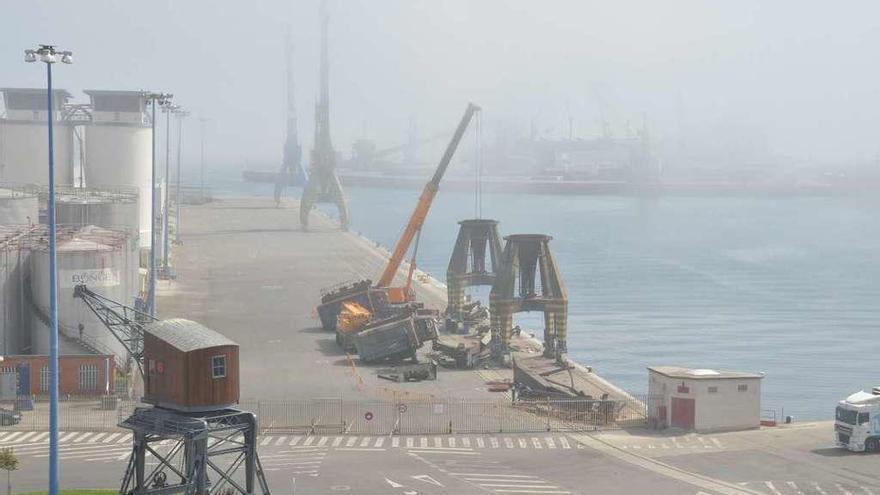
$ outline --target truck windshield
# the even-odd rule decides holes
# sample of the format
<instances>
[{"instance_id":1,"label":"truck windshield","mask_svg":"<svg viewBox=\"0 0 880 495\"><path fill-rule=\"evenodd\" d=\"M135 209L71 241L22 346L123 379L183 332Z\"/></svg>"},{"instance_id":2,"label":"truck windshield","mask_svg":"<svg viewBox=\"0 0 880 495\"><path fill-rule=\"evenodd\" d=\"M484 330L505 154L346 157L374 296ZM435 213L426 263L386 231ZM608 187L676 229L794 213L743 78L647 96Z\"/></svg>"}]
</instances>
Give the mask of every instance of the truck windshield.
<instances>
[{"instance_id":1,"label":"truck windshield","mask_svg":"<svg viewBox=\"0 0 880 495\"><path fill-rule=\"evenodd\" d=\"M858 413L855 411L849 410L841 407L837 407L836 412L836 419L841 422L852 425L854 425L857 423L857 419Z\"/></svg>"}]
</instances>

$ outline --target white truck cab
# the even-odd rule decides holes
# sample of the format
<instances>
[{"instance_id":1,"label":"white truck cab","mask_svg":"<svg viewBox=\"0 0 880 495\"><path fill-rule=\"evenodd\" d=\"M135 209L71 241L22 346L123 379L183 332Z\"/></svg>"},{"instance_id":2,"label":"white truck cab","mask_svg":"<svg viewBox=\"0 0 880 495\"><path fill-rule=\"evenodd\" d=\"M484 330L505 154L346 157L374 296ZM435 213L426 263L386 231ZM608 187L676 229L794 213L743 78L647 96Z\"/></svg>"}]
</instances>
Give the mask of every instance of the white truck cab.
<instances>
[{"instance_id":1,"label":"white truck cab","mask_svg":"<svg viewBox=\"0 0 880 495\"><path fill-rule=\"evenodd\" d=\"M871 393L861 391L851 395L844 400L840 401L836 409L835 430L835 441L837 446L846 448L852 451L861 452L880 452L880 387L875 387Z\"/></svg>"}]
</instances>

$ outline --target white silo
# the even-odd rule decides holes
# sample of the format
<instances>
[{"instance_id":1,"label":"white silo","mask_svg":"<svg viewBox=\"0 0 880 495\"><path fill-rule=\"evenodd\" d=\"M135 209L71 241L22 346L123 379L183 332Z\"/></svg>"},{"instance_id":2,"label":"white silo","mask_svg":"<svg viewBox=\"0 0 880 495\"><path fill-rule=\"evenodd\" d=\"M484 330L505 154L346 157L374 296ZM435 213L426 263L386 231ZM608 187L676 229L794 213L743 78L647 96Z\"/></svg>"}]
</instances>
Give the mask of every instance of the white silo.
<instances>
[{"instance_id":1,"label":"white silo","mask_svg":"<svg viewBox=\"0 0 880 495\"><path fill-rule=\"evenodd\" d=\"M21 186L6 184L0 184L0 225L20 225L35 224L39 222L39 199L38 190L34 187Z\"/></svg>"},{"instance_id":2,"label":"white silo","mask_svg":"<svg viewBox=\"0 0 880 495\"><path fill-rule=\"evenodd\" d=\"M26 344L27 330L31 329L31 313L26 296L26 276L29 270L29 252L26 241L30 230L36 228L31 226L0 226L0 351L1 355L7 355L18 354L25 350Z\"/></svg>"},{"instance_id":3,"label":"white silo","mask_svg":"<svg viewBox=\"0 0 880 495\"><path fill-rule=\"evenodd\" d=\"M139 190L134 187L119 186L111 188L95 188L63 187L58 189L56 193L56 223L63 226L83 227L91 225L126 231L136 243L140 232L138 202Z\"/></svg>"},{"instance_id":4,"label":"white silo","mask_svg":"<svg viewBox=\"0 0 880 495\"><path fill-rule=\"evenodd\" d=\"M9 182L37 184L48 184L48 164L47 93L45 89L22 88L0 88L3 98L5 112L0 120L0 181ZM54 152L56 183L60 185L73 184L74 135L74 124L65 118L64 106L69 100L71 96L66 90L53 90L54 127Z\"/></svg>"},{"instance_id":5,"label":"white silo","mask_svg":"<svg viewBox=\"0 0 880 495\"><path fill-rule=\"evenodd\" d=\"M85 156L84 167L85 183L86 187L131 186L139 189L139 221L140 229L139 242L141 247L148 247L150 243L151 221L152 134L150 117L146 111L146 101L143 91L118 91L86 90L86 94L91 98L91 122L85 126Z\"/></svg>"},{"instance_id":6,"label":"white silo","mask_svg":"<svg viewBox=\"0 0 880 495\"><path fill-rule=\"evenodd\" d=\"M131 306L136 295L135 280L136 258L133 244L127 234L121 231L92 227L80 229L59 228L57 246L58 292L58 316L61 352L74 354L91 352L114 354L120 358L116 362L124 362L126 355L124 348L110 332L81 300L73 297L74 287L80 283L84 283L95 292L117 302ZM32 334L33 352L37 354L48 353L49 333L47 314L49 306L49 260L46 233L44 228L40 237L32 244L31 265L31 288L36 322Z\"/></svg>"}]
</instances>

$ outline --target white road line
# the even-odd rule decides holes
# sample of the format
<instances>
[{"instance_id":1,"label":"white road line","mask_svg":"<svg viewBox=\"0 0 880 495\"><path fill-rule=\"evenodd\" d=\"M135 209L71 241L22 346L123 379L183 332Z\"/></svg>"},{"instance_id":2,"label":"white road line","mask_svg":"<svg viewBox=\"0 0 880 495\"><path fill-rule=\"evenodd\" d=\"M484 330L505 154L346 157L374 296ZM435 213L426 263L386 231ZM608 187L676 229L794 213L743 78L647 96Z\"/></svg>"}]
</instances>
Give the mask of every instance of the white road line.
<instances>
[{"instance_id":1,"label":"white road line","mask_svg":"<svg viewBox=\"0 0 880 495\"><path fill-rule=\"evenodd\" d=\"M335 437L333 442L332 443L332 447L334 447L334 448L339 446L344 438L340 436L341 437Z\"/></svg>"},{"instance_id":2,"label":"white road line","mask_svg":"<svg viewBox=\"0 0 880 495\"><path fill-rule=\"evenodd\" d=\"M798 487L794 481L787 481L786 484L790 486L795 491L797 495L804 495L804 492L800 491Z\"/></svg>"},{"instance_id":3,"label":"white road line","mask_svg":"<svg viewBox=\"0 0 880 495\"><path fill-rule=\"evenodd\" d=\"M820 495L827 495L827 493L817 482L813 482L813 486L816 491L820 493Z\"/></svg>"},{"instance_id":4,"label":"white road line","mask_svg":"<svg viewBox=\"0 0 880 495\"><path fill-rule=\"evenodd\" d=\"M456 438L454 437L449 437L448 442L449 447L456 447Z\"/></svg>"},{"instance_id":5,"label":"white road line","mask_svg":"<svg viewBox=\"0 0 880 495\"><path fill-rule=\"evenodd\" d=\"M548 485L538 484L540 485L526 485L489 483L479 483L479 486L485 487L512 488L520 488L527 489L525 488L540 489L558 489L558 486Z\"/></svg>"},{"instance_id":6,"label":"white road line","mask_svg":"<svg viewBox=\"0 0 880 495\"><path fill-rule=\"evenodd\" d=\"M121 434L122 433L110 433L103 441L103 443L108 443L110 442Z\"/></svg>"},{"instance_id":7,"label":"white road line","mask_svg":"<svg viewBox=\"0 0 880 495\"><path fill-rule=\"evenodd\" d=\"M392 440L392 447L394 448L398 448L399 446L399 442L400 438L398 437L393 437Z\"/></svg>"},{"instance_id":8,"label":"white road line","mask_svg":"<svg viewBox=\"0 0 880 495\"><path fill-rule=\"evenodd\" d=\"M385 437L378 437L375 442L374 447L382 447L384 443L385 439Z\"/></svg>"},{"instance_id":9,"label":"white road line","mask_svg":"<svg viewBox=\"0 0 880 495\"><path fill-rule=\"evenodd\" d=\"M275 446L279 446L283 444L286 441L287 437L285 436L280 436L277 441L276 440Z\"/></svg>"},{"instance_id":10,"label":"white road line","mask_svg":"<svg viewBox=\"0 0 880 495\"><path fill-rule=\"evenodd\" d=\"M38 435L31 440L35 442L38 441L43 441L44 439L48 440L48 438L49 432L43 432Z\"/></svg>"},{"instance_id":11,"label":"white road line","mask_svg":"<svg viewBox=\"0 0 880 495\"><path fill-rule=\"evenodd\" d=\"M462 445L465 447L470 447L471 443L469 437L463 437L462 440Z\"/></svg>"},{"instance_id":12,"label":"white road line","mask_svg":"<svg viewBox=\"0 0 880 495\"><path fill-rule=\"evenodd\" d=\"M571 447L569 443L567 438L563 437L559 437L559 439L558 439L560 444L563 449L570 449Z\"/></svg>"},{"instance_id":13,"label":"white road line","mask_svg":"<svg viewBox=\"0 0 880 495\"><path fill-rule=\"evenodd\" d=\"M846 489L840 484L839 483L835 483L835 485L838 489L842 495L852 495L852 493Z\"/></svg>"},{"instance_id":14,"label":"white road line","mask_svg":"<svg viewBox=\"0 0 880 495\"><path fill-rule=\"evenodd\" d=\"M492 448L497 448L499 447L499 443L497 438L495 437L490 437L490 443Z\"/></svg>"},{"instance_id":15,"label":"white road line","mask_svg":"<svg viewBox=\"0 0 880 495\"><path fill-rule=\"evenodd\" d=\"M508 437L504 437L503 440L504 443L506 448L514 448L514 444L512 439ZM519 447L523 447L522 442Z\"/></svg>"},{"instance_id":16,"label":"white road line","mask_svg":"<svg viewBox=\"0 0 880 495\"><path fill-rule=\"evenodd\" d=\"M717 448L723 448L722 444L721 443L718 439L714 438L710 438L711 442L715 444Z\"/></svg>"},{"instance_id":17,"label":"white road line","mask_svg":"<svg viewBox=\"0 0 880 495\"><path fill-rule=\"evenodd\" d=\"M273 437L266 437L261 441L260 446L266 446L272 441Z\"/></svg>"},{"instance_id":18,"label":"white road line","mask_svg":"<svg viewBox=\"0 0 880 495\"><path fill-rule=\"evenodd\" d=\"M323 447L329 440L329 438L328 437L324 437L322 436L316 444L316 446L321 447Z\"/></svg>"},{"instance_id":19,"label":"white road line","mask_svg":"<svg viewBox=\"0 0 880 495\"><path fill-rule=\"evenodd\" d=\"M408 447L409 448L414 446L414 438L410 437L407 437L406 440L406 447Z\"/></svg>"},{"instance_id":20,"label":"white road line","mask_svg":"<svg viewBox=\"0 0 880 495\"><path fill-rule=\"evenodd\" d=\"M443 446L443 442L441 437L435 437L434 440L434 446L437 447L441 447Z\"/></svg>"},{"instance_id":21,"label":"white road line","mask_svg":"<svg viewBox=\"0 0 880 495\"><path fill-rule=\"evenodd\" d=\"M482 437L478 437L477 436L476 441L478 448L484 448L484 441Z\"/></svg>"},{"instance_id":22,"label":"white road line","mask_svg":"<svg viewBox=\"0 0 880 495\"><path fill-rule=\"evenodd\" d=\"M85 432L87 433L84 433L72 440L72 443L79 443L83 441L87 438L92 436L94 434L90 432Z\"/></svg>"},{"instance_id":23,"label":"white road line","mask_svg":"<svg viewBox=\"0 0 880 495\"><path fill-rule=\"evenodd\" d=\"M302 438L301 436L293 436L290 441L288 445L290 446L294 446L298 444Z\"/></svg>"},{"instance_id":24,"label":"white road line","mask_svg":"<svg viewBox=\"0 0 880 495\"><path fill-rule=\"evenodd\" d=\"M99 433L98 435L88 440L88 443L96 443L107 435L106 433Z\"/></svg>"},{"instance_id":25,"label":"white road line","mask_svg":"<svg viewBox=\"0 0 880 495\"><path fill-rule=\"evenodd\" d=\"M501 488L493 490L496 492L503 493L520 493L543 494L571 494L571 491L540 490L531 490L521 489L523 490L515 489L499 489Z\"/></svg>"},{"instance_id":26,"label":"white road line","mask_svg":"<svg viewBox=\"0 0 880 495\"><path fill-rule=\"evenodd\" d=\"M369 437L364 437L359 446L362 447L368 447L371 440L371 438Z\"/></svg>"},{"instance_id":27,"label":"white road line","mask_svg":"<svg viewBox=\"0 0 880 495\"><path fill-rule=\"evenodd\" d=\"M11 432L0 432L0 441L3 441L5 437L11 434Z\"/></svg>"},{"instance_id":28,"label":"white road line","mask_svg":"<svg viewBox=\"0 0 880 495\"><path fill-rule=\"evenodd\" d=\"M123 460L129 457L131 453L127 452L122 454L115 459L119 460Z\"/></svg>"},{"instance_id":29,"label":"white road line","mask_svg":"<svg viewBox=\"0 0 880 495\"><path fill-rule=\"evenodd\" d=\"M866 495L874 495L872 491L867 487L863 486L859 487L864 491Z\"/></svg>"},{"instance_id":30,"label":"white road line","mask_svg":"<svg viewBox=\"0 0 880 495\"><path fill-rule=\"evenodd\" d=\"M302 444L302 446L310 446L314 442L315 438L314 436L307 436L304 440Z\"/></svg>"},{"instance_id":31,"label":"white road line","mask_svg":"<svg viewBox=\"0 0 880 495\"><path fill-rule=\"evenodd\" d=\"M532 437L532 443L535 449L542 449L543 447L540 441L540 439L536 437Z\"/></svg>"},{"instance_id":32,"label":"white road line","mask_svg":"<svg viewBox=\"0 0 880 495\"><path fill-rule=\"evenodd\" d=\"M435 449L433 450L410 450L409 453L426 454L443 454L466 455L481 455L477 452L467 451L461 451L445 449Z\"/></svg>"},{"instance_id":33,"label":"white road line","mask_svg":"<svg viewBox=\"0 0 880 495\"><path fill-rule=\"evenodd\" d=\"M427 447L428 445L428 439L425 437L421 437L420 440L420 446L423 447Z\"/></svg>"},{"instance_id":34,"label":"white road line","mask_svg":"<svg viewBox=\"0 0 880 495\"><path fill-rule=\"evenodd\" d=\"M527 443L525 438L518 438L517 441L519 448L527 448Z\"/></svg>"},{"instance_id":35,"label":"white road line","mask_svg":"<svg viewBox=\"0 0 880 495\"><path fill-rule=\"evenodd\" d=\"M320 465L322 461L303 461L301 462L281 462L277 463L271 462L267 462L266 464L272 467L291 466L295 466L316 467L313 465Z\"/></svg>"},{"instance_id":36,"label":"white road line","mask_svg":"<svg viewBox=\"0 0 880 495\"><path fill-rule=\"evenodd\" d=\"M458 447L414 447L414 449L418 450L441 451L466 451L470 452L474 450L472 448Z\"/></svg>"},{"instance_id":37,"label":"white road line","mask_svg":"<svg viewBox=\"0 0 880 495\"><path fill-rule=\"evenodd\" d=\"M770 490L773 495L782 495L782 494L774 485L771 481L765 481L764 483L766 487Z\"/></svg>"},{"instance_id":38,"label":"white road line","mask_svg":"<svg viewBox=\"0 0 880 495\"><path fill-rule=\"evenodd\" d=\"M346 447L353 447L357 439L357 437L352 437L348 439L346 443Z\"/></svg>"},{"instance_id":39,"label":"white road line","mask_svg":"<svg viewBox=\"0 0 880 495\"><path fill-rule=\"evenodd\" d=\"M500 478L462 478L467 481L482 482L491 482L496 483L500 482L525 484L546 483L545 481L538 479L510 479L504 478L498 477Z\"/></svg>"},{"instance_id":40,"label":"white road line","mask_svg":"<svg viewBox=\"0 0 880 495\"><path fill-rule=\"evenodd\" d=\"M117 444L125 443L129 442L132 438L132 434L131 433L127 433L118 439Z\"/></svg>"},{"instance_id":41,"label":"white road line","mask_svg":"<svg viewBox=\"0 0 880 495\"><path fill-rule=\"evenodd\" d=\"M23 432L14 432L8 437L3 440L5 444L5 442L9 442L22 435Z\"/></svg>"},{"instance_id":42,"label":"white road line","mask_svg":"<svg viewBox=\"0 0 880 495\"><path fill-rule=\"evenodd\" d=\"M339 448L335 450L340 451L365 451L369 452L382 451L386 451L386 449L384 448L361 448L357 447L355 448Z\"/></svg>"},{"instance_id":43,"label":"white road line","mask_svg":"<svg viewBox=\"0 0 880 495\"><path fill-rule=\"evenodd\" d=\"M556 447L554 440L552 437L545 437L545 442L548 448L551 449L555 449Z\"/></svg>"},{"instance_id":44,"label":"white road line","mask_svg":"<svg viewBox=\"0 0 880 495\"><path fill-rule=\"evenodd\" d=\"M470 476L493 477L498 477L521 478L529 478L538 479L538 476L524 475L503 474L493 473L464 473L452 472L454 473L447 473L454 476Z\"/></svg>"},{"instance_id":45,"label":"white road line","mask_svg":"<svg viewBox=\"0 0 880 495\"><path fill-rule=\"evenodd\" d=\"M29 438L37 434L37 432L29 432L16 440L20 443L23 442Z\"/></svg>"},{"instance_id":46,"label":"white road line","mask_svg":"<svg viewBox=\"0 0 880 495\"><path fill-rule=\"evenodd\" d=\"M104 456L103 456L85 459L86 462L90 462L107 461L116 460L117 458L115 454L112 455Z\"/></svg>"}]
</instances>

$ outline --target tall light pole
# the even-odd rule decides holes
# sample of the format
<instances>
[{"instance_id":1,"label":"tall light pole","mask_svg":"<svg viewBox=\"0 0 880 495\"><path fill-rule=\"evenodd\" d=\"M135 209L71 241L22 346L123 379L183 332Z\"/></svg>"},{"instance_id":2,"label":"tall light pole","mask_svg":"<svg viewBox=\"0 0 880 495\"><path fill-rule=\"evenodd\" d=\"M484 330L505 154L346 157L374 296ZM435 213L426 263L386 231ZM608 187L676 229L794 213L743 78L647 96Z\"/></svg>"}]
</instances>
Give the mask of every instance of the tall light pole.
<instances>
[{"instance_id":1,"label":"tall light pole","mask_svg":"<svg viewBox=\"0 0 880 495\"><path fill-rule=\"evenodd\" d=\"M69 64L73 63L71 51L57 51L53 45L40 45L37 49L25 49L25 61L29 63L39 61L46 64L47 72L48 150L48 205L49 243L50 339L49 374L50 404L49 445L50 454L49 465L49 495L58 495L59 491L58 414L59 354L58 312L57 303L57 256L56 233L54 143L53 129L54 113L53 109L52 66L60 54L62 63Z\"/></svg>"},{"instance_id":2,"label":"tall light pole","mask_svg":"<svg viewBox=\"0 0 880 495\"><path fill-rule=\"evenodd\" d=\"M180 244L180 233L181 229L180 210L181 205L180 200L181 163L182 133L183 121L185 117L189 116L189 112L179 109L174 112L178 119L178 125L177 148L176 152L177 156L175 198L175 213L176 217L175 234L175 244Z\"/></svg>"},{"instance_id":3,"label":"tall light pole","mask_svg":"<svg viewBox=\"0 0 880 495\"><path fill-rule=\"evenodd\" d=\"M205 185L205 124L209 119L202 117L199 119L200 121L201 140L200 147L200 202L204 203Z\"/></svg>"},{"instance_id":4,"label":"tall light pole","mask_svg":"<svg viewBox=\"0 0 880 495\"><path fill-rule=\"evenodd\" d=\"M171 114L181 108L177 105L169 104L162 109L166 114L166 144L165 169L164 182L165 180L163 211L163 224L162 228L163 236L163 252L162 275L170 278L172 274L170 273L168 263L169 246L170 242L168 224L169 215L170 183L170 118Z\"/></svg>"},{"instance_id":5,"label":"tall light pole","mask_svg":"<svg viewBox=\"0 0 880 495\"><path fill-rule=\"evenodd\" d=\"M157 214L158 200L155 193L157 178L156 155L156 103L163 107L169 104L173 95L166 93L162 93L144 92L144 96L147 102L151 104L151 135L152 139L151 152L151 185L150 189L151 201L150 257L149 266L150 275L149 280L148 308L151 316L156 316L156 282L157 278L156 257Z\"/></svg>"}]
</instances>

